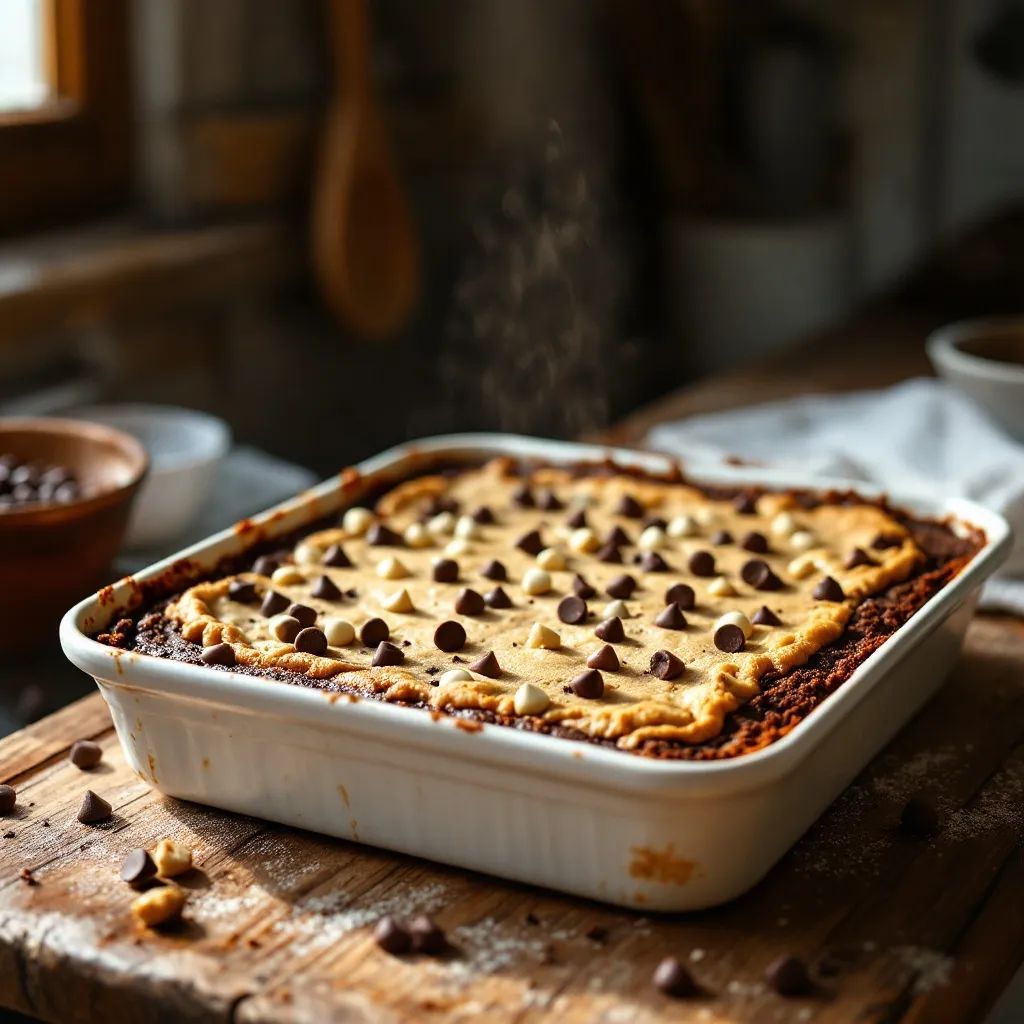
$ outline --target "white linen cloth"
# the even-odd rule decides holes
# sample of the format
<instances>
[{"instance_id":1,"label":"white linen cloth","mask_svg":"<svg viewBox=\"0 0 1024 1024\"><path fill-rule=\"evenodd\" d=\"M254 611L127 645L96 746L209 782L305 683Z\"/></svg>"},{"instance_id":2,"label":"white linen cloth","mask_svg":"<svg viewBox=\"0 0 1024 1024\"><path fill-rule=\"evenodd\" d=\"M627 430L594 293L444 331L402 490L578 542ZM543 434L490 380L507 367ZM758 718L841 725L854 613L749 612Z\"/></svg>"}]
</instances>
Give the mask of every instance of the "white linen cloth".
<instances>
[{"instance_id":1,"label":"white linen cloth","mask_svg":"<svg viewBox=\"0 0 1024 1024\"><path fill-rule=\"evenodd\" d=\"M888 389L835 395L815 395L695 417L654 427L647 439L648 446L680 457L695 474L702 465L719 465L729 455L762 464L817 475L866 481L906 497L968 497L1006 516L1016 534L1014 547L1000 574L985 585L980 606L1024 615L1024 447L1008 438L971 401L939 380L913 379Z\"/></svg>"}]
</instances>

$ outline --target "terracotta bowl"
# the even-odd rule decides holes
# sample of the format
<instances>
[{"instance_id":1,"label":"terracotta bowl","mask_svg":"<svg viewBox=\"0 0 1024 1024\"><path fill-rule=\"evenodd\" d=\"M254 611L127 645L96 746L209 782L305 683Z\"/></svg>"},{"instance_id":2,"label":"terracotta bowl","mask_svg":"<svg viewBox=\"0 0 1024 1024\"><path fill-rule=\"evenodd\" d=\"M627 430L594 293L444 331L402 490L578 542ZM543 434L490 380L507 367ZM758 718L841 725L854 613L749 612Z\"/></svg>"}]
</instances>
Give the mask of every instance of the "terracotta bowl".
<instances>
[{"instance_id":1,"label":"terracotta bowl","mask_svg":"<svg viewBox=\"0 0 1024 1024\"><path fill-rule=\"evenodd\" d=\"M69 605L109 582L109 567L122 542L132 503L149 466L145 449L129 435L107 427L74 420L35 418L31 419L0 419L0 453L10 452L22 459L66 466L76 474L86 492L82 499L67 503L0 509L0 652L28 651L56 638L60 616Z\"/></svg>"}]
</instances>

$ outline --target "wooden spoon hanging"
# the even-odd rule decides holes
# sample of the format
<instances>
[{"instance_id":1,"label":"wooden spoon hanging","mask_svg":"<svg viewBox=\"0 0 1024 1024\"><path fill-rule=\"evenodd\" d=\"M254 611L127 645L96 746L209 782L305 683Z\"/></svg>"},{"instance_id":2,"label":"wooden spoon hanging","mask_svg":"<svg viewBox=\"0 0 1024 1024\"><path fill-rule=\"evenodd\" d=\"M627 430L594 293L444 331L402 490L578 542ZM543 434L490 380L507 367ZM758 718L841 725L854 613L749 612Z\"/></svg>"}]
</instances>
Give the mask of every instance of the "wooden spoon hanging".
<instances>
[{"instance_id":1,"label":"wooden spoon hanging","mask_svg":"<svg viewBox=\"0 0 1024 1024\"><path fill-rule=\"evenodd\" d=\"M315 181L312 208L312 240L315 277L326 304L344 324L363 337L379 339L397 332L409 318L417 299L419 267L418 246L406 200L399 182L371 87L369 61L369 25L365 0L328 0L328 35L335 71L335 85L326 116Z\"/></svg>"}]
</instances>

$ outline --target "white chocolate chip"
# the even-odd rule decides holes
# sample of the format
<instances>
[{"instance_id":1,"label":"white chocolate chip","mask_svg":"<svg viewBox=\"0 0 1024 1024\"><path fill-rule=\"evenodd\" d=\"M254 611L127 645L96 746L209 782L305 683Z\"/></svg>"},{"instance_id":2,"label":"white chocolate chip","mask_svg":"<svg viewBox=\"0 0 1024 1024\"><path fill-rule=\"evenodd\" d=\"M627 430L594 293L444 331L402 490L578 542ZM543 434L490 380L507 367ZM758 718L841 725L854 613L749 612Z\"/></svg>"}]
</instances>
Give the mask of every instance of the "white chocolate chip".
<instances>
[{"instance_id":1,"label":"white chocolate chip","mask_svg":"<svg viewBox=\"0 0 1024 1024\"><path fill-rule=\"evenodd\" d=\"M566 566L565 558L561 550L554 548L546 548L539 552L536 558L538 566L542 569L550 571L555 571L564 570Z\"/></svg>"},{"instance_id":2,"label":"white chocolate chip","mask_svg":"<svg viewBox=\"0 0 1024 1024\"><path fill-rule=\"evenodd\" d=\"M346 533L352 536L359 536L365 534L373 522L375 517L369 509L359 506L348 509L344 514L342 520L342 526Z\"/></svg>"},{"instance_id":3,"label":"white chocolate chip","mask_svg":"<svg viewBox=\"0 0 1024 1024\"><path fill-rule=\"evenodd\" d=\"M787 569L788 573L793 577L797 579L802 579L810 575L816 571L816 559L807 555L801 555L794 559L788 564Z\"/></svg>"},{"instance_id":4,"label":"white chocolate chip","mask_svg":"<svg viewBox=\"0 0 1024 1024\"><path fill-rule=\"evenodd\" d=\"M306 582L306 576L295 567L290 565L279 566L272 574L271 578L274 583L281 585L294 585Z\"/></svg>"},{"instance_id":5,"label":"white chocolate chip","mask_svg":"<svg viewBox=\"0 0 1024 1024\"><path fill-rule=\"evenodd\" d=\"M321 546L313 544L307 541L302 541L294 548L294 557L297 563L307 565L316 565L320 563L324 554L324 550Z\"/></svg>"},{"instance_id":6,"label":"white chocolate chip","mask_svg":"<svg viewBox=\"0 0 1024 1024\"><path fill-rule=\"evenodd\" d=\"M656 550L660 548L664 545L666 538L665 532L662 528L653 525L644 529L639 536L637 543L639 548L650 551Z\"/></svg>"},{"instance_id":7,"label":"white chocolate chip","mask_svg":"<svg viewBox=\"0 0 1024 1024\"><path fill-rule=\"evenodd\" d=\"M561 641L558 633L536 622L531 628L526 643L526 647L555 650L561 646Z\"/></svg>"},{"instance_id":8,"label":"white chocolate chip","mask_svg":"<svg viewBox=\"0 0 1024 1024\"><path fill-rule=\"evenodd\" d=\"M551 577L547 571L539 567L529 569L523 574L521 585L526 594L533 596L544 594L550 590L552 585Z\"/></svg>"},{"instance_id":9,"label":"white chocolate chip","mask_svg":"<svg viewBox=\"0 0 1024 1024\"><path fill-rule=\"evenodd\" d=\"M414 522L407 527L403 533L403 538L407 546L414 549L428 547L433 544L432 536L424 525L418 522Z\"/></svg>"},{"instance_id":10,"label":"white chocolate chip","mask_svg":"<svg viewBox=\"0 0 1024 1024\"><path fill-rule=\"evenodd\" d=\"M426 524L426 529L433 535L438 536L452 534L455 527L455 518L453 514L447 511L443 511L432 517Z\"/></svg>"},{"instance_id":11,"label":"white chocolate chip","mask_svg":"<svg viewBox=\"0 0 1024 1024\"><path fill-rule=\"evenodd\" d=\"M700 525L707 527L711 525L717 520L717 513L711 506L703 505L697 508L694 513L694 517Z\"/></svg>"},{"instance_id":12,"label":"white chocolate chip","mask_svg":"<svg viewBox=\"0 0 1024 1024\"><path fill-rule=\"evenodd\" d=\"M387 557L379 562L376 568L376 574L381 578L394 580L407 577L409 574L407 569L403 563L397 558L393 557Z\"/></svg>"},{"instance_id":13,"label":"white chocolate chip","mask_svg":"<svg viewBox=\"0 0 1024 1024\"><path fill-rule=\"evenodd\" d=\"M817 540L813 533L805 530L800 530L790 535L790 544L794 551L806 551L817 544Z\"/></svg>"},{"instance_id":14,"label":"white chocolate chip","mask_svg":"<svg viewBox=\"0 0 1024 1024\"><path fill-rule=\"evenodd\" d=\"M680 538L692 536L698 532L698 525L694 518L687 514L682 514L673 518L669 523L667 528L667 532L670 537L676 538Z\"/></svg>"},{"instance_id":15,"label":"white chocolate chip","mask_svg":"<svg viewBox=\"0 0 1024 1024\"><path fill-rule=\"evenodd\" d=\"M514 709L518 715L531 715L538 714L546 710L550 703L549 697L543 689L529 682L522 684L517 690L514 696Z\"/></svg>"},{"instance_id":16,"label":"white chocolate chip","mask_svg":"<svg viewBox=\"0 0 1024 1024\"><path fill-rule=\"evenodd\" d=\"M156 866L158 875L165 878L172 877L183 873L192 867L192 852L190 848L175 840L166 838L159 841L152 854L152 858Z\"/></svg>"},{"instance_id":17,"label":"white chocolate chip","mask_svg":"<svg viewBox=\"0 0 1024 1024\"><path fill-rule=\"evenodd\" d=\"M467 539L460 537L456 537L447 544L444 549L445 553L452 557L458 557L466 554L472 550L472 546Z\"/></svg>"},{"instance_id":18,"label":"white chocolate chip","mask_svg":"<svg viewBox=\"0 0 1024 1024\"><path fill-rule=\"evenodd\" d=\"M165 885L149 889L134 899L131 904L131 912L138 921L149 928L169 921L179 916L186 902L186 893L178 885Z\"/></svg>"},{"instance_id":19,"label":"white chocolate chip","mask_svg":"<svg viewBox=\"0 0 1024 1024\"><path fill-rule=\"evenodd\" d=\"M629 609L624 602L618 598L608 603L603 610L602 617L605 619L617 617L621 619L626 619L630 617Z\"/></svg>"},{"instance_id":20,"label":"white chocolate chip","mask_svg":"<svg viewBox=\"0 0 1024 1024\"><path fill-rule=\"evenodd\" d=\"M268 629L275 638L286 643L291 643L301 626L298 620L287 614L280 614L272 617L268 622Z\"/></svg>"},{"instance_id":21,"label":"white chocolate chip","mask_svg":"<svg viewBox=\"0 0 1024 1024\"><path fill-rule=\"evenodd\" d=\"M472 516L464 515L457 520L454 530L456 536L469 540L481 537L481 530L479 524L474 520Z\"/></svg>"},{"instance_id":22,"label":"white chocolate chip","mask_svg":"<svg viewBox=\"0 0 1024 1024\"><path fill-rule=\"evenodd\" d=\"M346 620L334 617L329 617L323 620L323 628L328 644L335 647L342 647L352 643L355 637L355 631L353 625Z\"/></svg>"},{"instance_id":23,"label":"white chocolate chip","mask_svg":"<svg viewBox=\"0 0 1024 1024\"><path fill-rule=\"evenodd\" d=\"M712 634L725 625L734 625L739 627L744 635L745 639L749 639L753 631L753 627L750 621L746 615L740 611L736 610L727 612L720 616L715 623L712 630Z\"/></svg>"},{"instance_id":24,"label":"white chocolate chip","mask_svg":"<svg viewBox=\"0 0 1024 1024\"><path fill-rule=\"evenodd\" d=\"M452 669L442 674L439 679L439 685L446 685L458 682L472 681L473 677L470 673L462 669Z\"/></svg>"},{"instance_id":25,"label":"white chocolate chip","mask_svg":"<svg viewBox=\"0 0 1024 1024\"><path fill-rule=\"evenodd\" d=\"M401 613L408 613L413 611L414 607L408 591L403 588L386 597L381 601L382 605L387 611Z\"/></svg>"},{"instance_id":26,"label":"white chocolate chip","mask_svg":"<svg viewBox=\"0 0 1024 1024\"><path fill-rule=\"evenodd\" d=\"M719 576L712 580L707 589L709 594L717 597L734 596L737 592L730 581L723 576Z\"/></svg>"},{"instance_id":27,"label":"white chocolate chip","mask_svg":"<svg viewBox=\"0 0 1024 1024\"><path fill-rule=\"evenodd\" d=\"M600 540L597 534L590 528L584 527L572 531L569 537L569 545L572 550L578 553L588 553L596 550L600 545Z\"/></svg>"},{"instance_id":28,"label":"white chocolate chip","mask_svg":"<svg viewBox=\"0 0 1024 1024\"><path fill-rule=\"evenodd\" d=\"M770 530L772 534L781 537L789 537L797 531L798 525L792 514L787 511L782 511L772 518L770 525Z\"/></svg>"}]
</instances>

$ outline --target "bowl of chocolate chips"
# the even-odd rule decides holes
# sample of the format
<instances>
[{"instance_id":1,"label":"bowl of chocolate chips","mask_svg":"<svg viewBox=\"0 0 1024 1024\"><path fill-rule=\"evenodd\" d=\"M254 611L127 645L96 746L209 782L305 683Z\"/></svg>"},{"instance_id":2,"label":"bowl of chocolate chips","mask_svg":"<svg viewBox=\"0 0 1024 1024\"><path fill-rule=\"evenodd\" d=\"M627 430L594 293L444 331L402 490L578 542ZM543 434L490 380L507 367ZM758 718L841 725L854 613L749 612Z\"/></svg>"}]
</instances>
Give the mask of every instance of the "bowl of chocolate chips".
<instances>
[{"instance_id":1,"label":"bowl of chocolate chips","mask_svg":"<svg viewBox=\"0 0 1024 1024\"><path fill-rule=\"evenodd\" d=\"M149 465L145 450L133 437L108 427L67 419L36 418L32 419L0 419L0 652L29 650L56 636L59 617L69 604L108 582L109 566L121 544L133 501Z\"/></svg>"}]
</instances>

